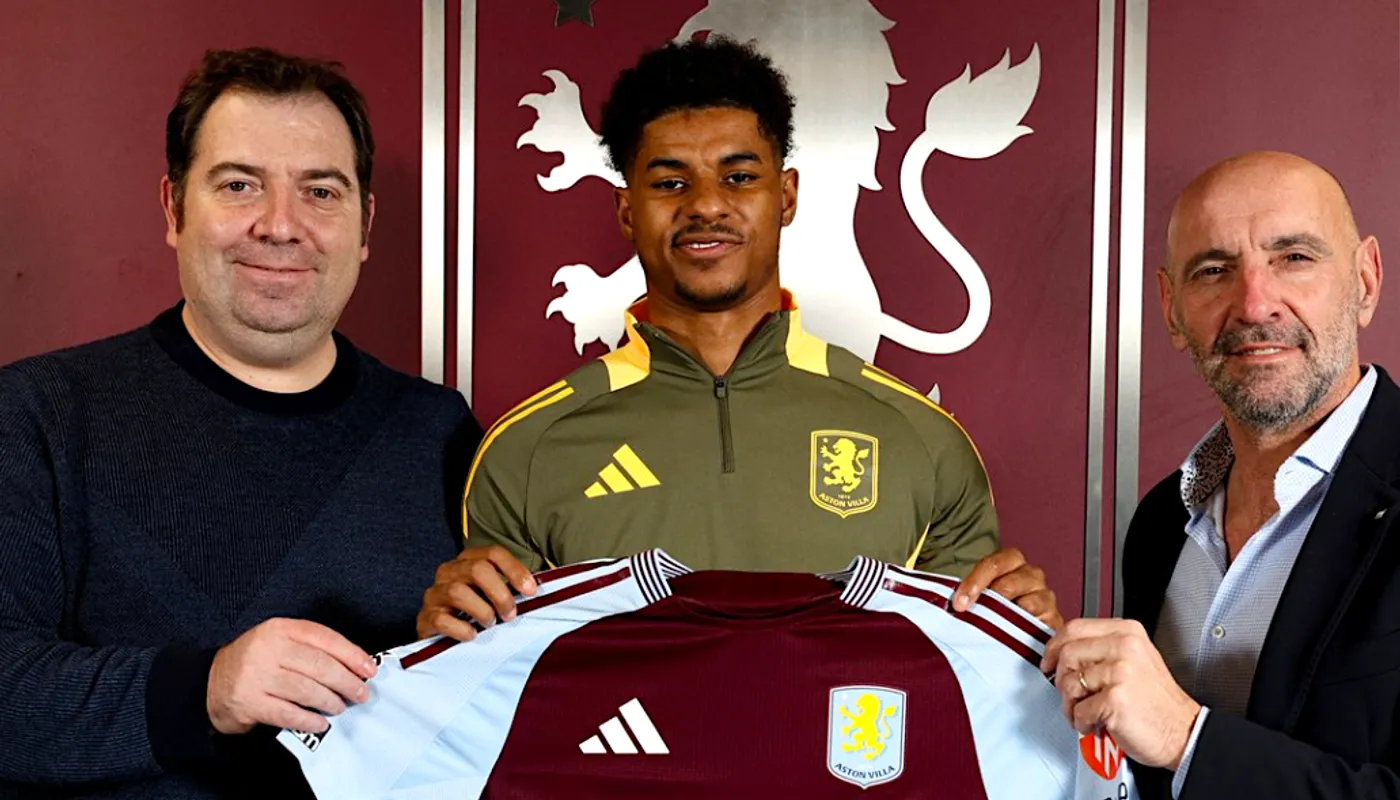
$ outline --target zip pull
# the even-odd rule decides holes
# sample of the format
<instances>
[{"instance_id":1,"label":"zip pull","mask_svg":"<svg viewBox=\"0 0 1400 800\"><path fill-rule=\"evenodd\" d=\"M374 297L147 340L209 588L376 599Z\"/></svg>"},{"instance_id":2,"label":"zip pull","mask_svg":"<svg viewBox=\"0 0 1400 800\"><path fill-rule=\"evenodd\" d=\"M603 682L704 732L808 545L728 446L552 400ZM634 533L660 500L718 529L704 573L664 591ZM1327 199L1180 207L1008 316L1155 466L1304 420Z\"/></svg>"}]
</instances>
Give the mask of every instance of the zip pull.
<instances>
[{"instance_id":1,"label":"zip pull","mask_svg":"<svg viewBox=\"0 0 1400 800\"><path fill-rule=\"evenodd\" d=\"M718 407L722 450L722 471L727 474L735 472L734 459L734 453L728 397L728 380L726 376L714 376L714 394L717 400Z\"/></svg>"}]
</instances>

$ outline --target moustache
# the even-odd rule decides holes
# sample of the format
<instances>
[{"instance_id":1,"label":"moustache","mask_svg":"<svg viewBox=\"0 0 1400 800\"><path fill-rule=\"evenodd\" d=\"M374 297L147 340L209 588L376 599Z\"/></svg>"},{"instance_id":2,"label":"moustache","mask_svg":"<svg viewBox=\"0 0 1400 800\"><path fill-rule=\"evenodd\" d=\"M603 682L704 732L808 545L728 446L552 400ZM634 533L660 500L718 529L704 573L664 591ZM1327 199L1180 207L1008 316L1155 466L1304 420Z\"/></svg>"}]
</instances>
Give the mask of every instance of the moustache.
<instances>
[{"instance_id":1,"label":"moustache","mask_svg":"<svg viewBox=\"0 0 1400 800\"><path fill-rule=\"evenodd\" d=\"M1300 325L1249 325L1226 330L1217 338L1212 349L1213 355L1226 356L1246 345L1269 342L1305 349L1312 344L1312 336Z\"/></svg>"},{"instance_id":2,"label":"moustache","mask_svg":"<svg viewBox=\"0 0 1400 800\"><path fill-rule=\"evenodd\" d=\"M694 224L678 231L671 237L671 247L679 247L679 240L684 236L709 233L726 235L742 240L742 234L736 230L721 223L712 224Z\"/></svg>"}]
</instances>

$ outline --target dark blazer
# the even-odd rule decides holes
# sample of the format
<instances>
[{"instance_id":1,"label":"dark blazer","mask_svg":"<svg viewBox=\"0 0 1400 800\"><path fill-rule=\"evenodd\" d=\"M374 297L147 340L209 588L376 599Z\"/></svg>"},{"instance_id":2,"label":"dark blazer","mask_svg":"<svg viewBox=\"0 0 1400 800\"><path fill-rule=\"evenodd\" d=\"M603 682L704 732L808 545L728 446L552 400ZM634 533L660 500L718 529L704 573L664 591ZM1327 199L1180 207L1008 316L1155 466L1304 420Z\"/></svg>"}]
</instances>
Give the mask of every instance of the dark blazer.
<instances>
[{"instance_id":1,"label":"dark blazer","mask_svg":"<svg viewBox=\"0 0 1400 800\"><path fill-rule=\"evenodd\" d=\"M1287 798L1400 798L1400 534L1395 531L1400 512L1400 388L1377 366L1379 383L1338 468L1285 587L1262 649L1245 717L1212 711L1203 727L1181 796L1182 800L1272 800ZM1154 487L1140 503L1127 534L1123 560L1124 616L1140 621L1152 636L1181 549L1188 515L1179 496L1179 471ZM1137 768L1143 799L1170 798L1170 772Z\"/></svg>"}]
</instances>

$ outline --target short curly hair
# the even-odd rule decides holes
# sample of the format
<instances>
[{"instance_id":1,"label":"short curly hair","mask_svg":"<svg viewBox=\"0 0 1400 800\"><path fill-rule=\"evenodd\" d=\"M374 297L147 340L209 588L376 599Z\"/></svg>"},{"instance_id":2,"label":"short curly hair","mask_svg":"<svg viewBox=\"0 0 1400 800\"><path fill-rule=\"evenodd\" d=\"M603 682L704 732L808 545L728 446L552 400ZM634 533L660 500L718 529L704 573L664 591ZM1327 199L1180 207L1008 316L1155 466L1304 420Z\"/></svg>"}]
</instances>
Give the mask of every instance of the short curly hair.
<instances>
[{"instance_id":1,"label":"short curly hair","mask_svg":"<svg viewBox=\"0 0 1400 800\"><path fill-rule=\"evenodd\" d=\"M600 138L613 168L625 177L627 169L636 156L646 124L676 110L724 107L752 111L757 117L760 130L785 160L792 149L792 121L794 102L784 75L750 43L739 43L726 37L713 35L704 40L697 39L681 43L672 42L644 54L635 66L619 75L604 106Z\"/></svg>"}]
</instances>

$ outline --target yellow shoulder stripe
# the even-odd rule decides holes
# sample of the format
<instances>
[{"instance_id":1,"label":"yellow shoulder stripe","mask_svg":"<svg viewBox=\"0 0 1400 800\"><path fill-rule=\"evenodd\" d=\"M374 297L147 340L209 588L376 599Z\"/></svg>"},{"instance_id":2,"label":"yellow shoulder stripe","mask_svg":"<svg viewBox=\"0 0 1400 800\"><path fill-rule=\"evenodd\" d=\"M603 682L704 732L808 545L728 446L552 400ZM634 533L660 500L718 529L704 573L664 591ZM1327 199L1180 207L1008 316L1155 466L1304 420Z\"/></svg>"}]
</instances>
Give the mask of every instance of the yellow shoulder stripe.
<instances>
[{"instance_id":1,"label":"yellow shoulder stripe","mask_svg":"<svg viewBox=\"0 0 1400 800\"><path fill-rule=\"evenodd\" d=\"M625 315L627 339L623 346L604 355L600 359L605 365L609 381L609 391L614 392L642 381L649 375L651 357L648 345L637 328L637 320L633 312L643 307L644 299L633 306Z\"/></svg>"},{"instance_id":2,"label":"yellow shoulder stripe","mask_svg":"<svg viewBox=\"0 0 1400 800\"><path fill-rule=\"evenodd\" d=\"M952 422L968 441L985 473L986 465L972 438L956 419L939 405L904 382L871 365L867 364L860 374L864 377L914 399L939 413ZM994 495L991 500L995 506ZM989 480L989 494L991 489Z\"/></svg>"},{"instance_id":3,"label":"yellow shoulder stripe","mask_svg":"<svg viewBox=\"0 0 1400 800\"><path fill-rule=\"evenodd\" d=\"M601 359L607 371L609 383L609 391L613 392L623 389L640 382L648 376L650 371L649 360L649 349L639 335L633 333L631 338L623 347L605 354Z\"/></svg>"},{"instance_id":4,"label":"yellow shoulder stripe","mask_svg":"<svg viewBox=\"0 0 1400 800\"><path fill-rule=\"evenodd\" d=\"M829 376L828 359L828 346L826 342L805 331L801 324L800 312L795 309L789 312L789 327L785 347L790 365L801 370L823 376Z\"/></svg>"},{"instance_id":5,"label":"yellow shoulder stripe","mask_svg":"<svg viewBox=\"0 0 1400 800\"><path fill-rule=\"evenodd\" d=\"M540 410L563 400L574 394L574 389L568 386L563 380L548 389L532 397L533 403L527 401L500 419L488 432L477 451L472 463L464 491L462 507L464 539L467 533L466 497L469 492L482 459L486 451L498 436L514 424ZM559 390L552 394L548 393L553 390Z\"/></svg>"}]
</instances>

